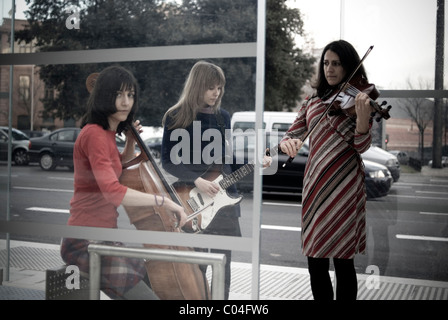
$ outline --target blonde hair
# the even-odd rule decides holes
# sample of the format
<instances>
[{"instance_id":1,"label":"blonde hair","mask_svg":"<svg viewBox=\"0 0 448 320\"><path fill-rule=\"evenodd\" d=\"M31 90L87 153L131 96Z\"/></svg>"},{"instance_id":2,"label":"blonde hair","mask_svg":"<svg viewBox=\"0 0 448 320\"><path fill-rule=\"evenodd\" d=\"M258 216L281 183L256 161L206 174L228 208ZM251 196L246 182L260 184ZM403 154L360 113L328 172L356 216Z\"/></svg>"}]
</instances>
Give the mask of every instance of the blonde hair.
<instances>
[{"instance_id":1,"label":"blonde hair","mask_svg":"<svg viewBox=\"0 0 448 320\"><path fill-rule=\"evenodd\" d=\"M204 93L212 86L216 85L222 87L220 94L212 108L215 113L219 110L221 104L221 100L224 93L225 77L223 70L218 66L205 61L198 61L192 68L187 78L181 95L179 101L166 112L162 120L162 124L164 127L168 116L174 120L170 124L169 130L176 128L186 128L194 121L199 111L203 106Z\"/></svg>"}]
</instances>

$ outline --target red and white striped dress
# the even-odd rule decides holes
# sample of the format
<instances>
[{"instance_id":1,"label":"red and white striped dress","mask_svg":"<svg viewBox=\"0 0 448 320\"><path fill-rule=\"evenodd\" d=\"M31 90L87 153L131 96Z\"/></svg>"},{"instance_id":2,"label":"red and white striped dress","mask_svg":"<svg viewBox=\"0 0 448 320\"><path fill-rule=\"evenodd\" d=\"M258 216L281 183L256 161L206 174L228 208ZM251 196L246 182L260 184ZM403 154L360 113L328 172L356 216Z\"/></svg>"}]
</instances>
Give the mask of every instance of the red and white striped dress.
<instances>
[{"instance_id":1,"label":"red and white striped dress","mask_svg":"<svg viewBox=\"0 0 448 320\"><path fill-rule=\"evenodd\" d=\"M367 150L371 143L371 136L370 131L366 134L359 134L355 131L356 120L344 114L332 115L327 114L317 126L315 130L309 137L310 152L305 171L302 199L302 249L304 255L317 258L335 258L352 259L356 253L364 253L366 247L365 212L366 198L364 180L364 167L360 154ZM305 101L299 111L297 117L283 139L294 138L301 138L327 108L317 96Z\"/></svg>"}]
</instances>

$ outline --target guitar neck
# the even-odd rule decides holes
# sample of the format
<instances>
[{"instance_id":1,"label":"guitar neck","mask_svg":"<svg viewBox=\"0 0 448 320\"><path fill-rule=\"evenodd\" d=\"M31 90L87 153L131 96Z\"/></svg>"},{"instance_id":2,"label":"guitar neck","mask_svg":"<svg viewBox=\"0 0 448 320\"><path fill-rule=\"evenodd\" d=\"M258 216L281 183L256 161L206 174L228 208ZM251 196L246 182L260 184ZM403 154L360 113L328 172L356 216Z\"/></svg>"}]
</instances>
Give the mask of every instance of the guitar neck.
<instances>
[{"instance_id":1,"label":"guitar neck","mask_svg":"<svg viewBox=\"0 0 448 320\"><path fill-rule=\"evenodd\" d=\"M219 182L221 188L226 189L232 185L243 179L245 177L253 172L255 168L255 161L253 160L241 167L237 170L226 176ZM270 149L269 150L269 154L271 157L277 155L278 151L279 145L277 145Z\"/></svg>"}]
</instances>

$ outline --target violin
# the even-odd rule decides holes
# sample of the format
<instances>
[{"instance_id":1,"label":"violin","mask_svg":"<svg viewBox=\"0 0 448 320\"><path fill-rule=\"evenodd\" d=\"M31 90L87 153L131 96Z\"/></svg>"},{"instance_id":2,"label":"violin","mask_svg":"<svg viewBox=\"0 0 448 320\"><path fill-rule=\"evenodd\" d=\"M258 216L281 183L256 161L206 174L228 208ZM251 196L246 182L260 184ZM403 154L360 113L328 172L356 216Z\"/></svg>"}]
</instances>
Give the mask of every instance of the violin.
<instances>
[{"instance_id":1,"label":"violin","mask_svg":"<svg viewBox=\"0 0 448 320\"><path fill-rule=\"evenodd\" d=\"M375 101L380 95L374 84L368 83L366 79L362 76L358 76L353 78L350 82L342 84L342 91L340 87L337 92L333 91L325 96L331 96L324 104L334 100L334 103L332 107L329 111L329 115L334 115L343 112L349 116L356 117L355 102L355 97L362 92L367 94L370 99L370 104L374 110L370 116L374 117L378 123L383 118L386 120L390 118L389 110L393 107L390 105L385 108L382 107L388 103L384 100L380 105Z\"/></svg>"}]
</instances>

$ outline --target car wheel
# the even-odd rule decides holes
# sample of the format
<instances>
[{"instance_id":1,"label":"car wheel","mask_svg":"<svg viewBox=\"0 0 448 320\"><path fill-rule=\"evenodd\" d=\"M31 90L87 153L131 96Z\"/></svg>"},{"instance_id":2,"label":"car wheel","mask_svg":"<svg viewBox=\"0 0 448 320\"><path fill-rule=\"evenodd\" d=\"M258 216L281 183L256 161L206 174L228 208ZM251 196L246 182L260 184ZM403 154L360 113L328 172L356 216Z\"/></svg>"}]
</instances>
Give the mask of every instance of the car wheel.
<instances>
[{"instance_id":1,"label":"car wheel","mask_svg":"<svg viewBox=\"0 0 448 320\"><path fill-rule=\"evenodd\" d=\"M40 167L44 170L46 171L53 170L55 167L55 163L54 159L51 154L46 153L42 155L41 156L39 163Z\"/></svg>"},{"instance_id":2,"label":"car wheel","mask_svg":"<svg viewBox=\"0 0 448 320\"><path fill-rule=\"evenodd\" d=\"M29 161L28 158L28 154L26 150L22 149L19 149L14 152L13 156L15 164L20 166L23 165L27 165Z\"/></svg>"}]
</instances>

